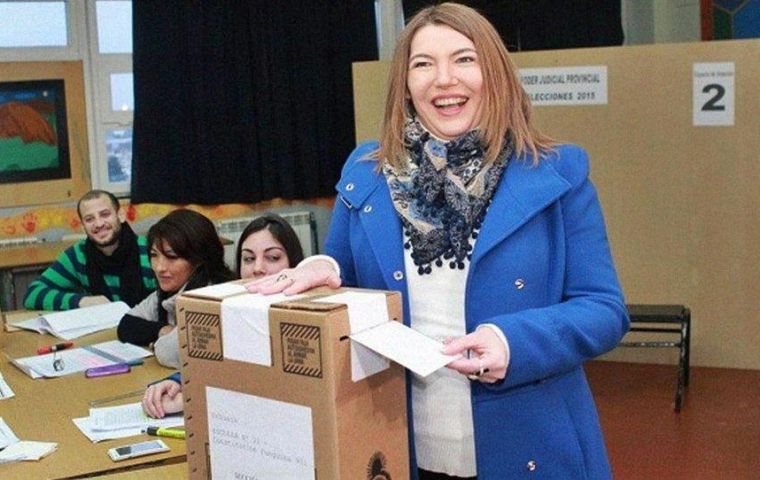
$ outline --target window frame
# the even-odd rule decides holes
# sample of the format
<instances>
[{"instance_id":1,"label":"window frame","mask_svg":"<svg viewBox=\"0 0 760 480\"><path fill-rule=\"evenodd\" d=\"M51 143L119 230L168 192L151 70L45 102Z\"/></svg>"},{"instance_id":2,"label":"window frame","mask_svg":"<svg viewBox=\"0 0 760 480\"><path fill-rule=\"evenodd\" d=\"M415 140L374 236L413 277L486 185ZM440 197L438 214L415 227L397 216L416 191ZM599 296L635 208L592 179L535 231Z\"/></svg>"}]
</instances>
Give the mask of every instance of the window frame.
<instances>
[{"instance_id":1,"label":"window frame","mask_svg":"<svg viewBox=\"0 0 760 480\"><path fill-rule=\"evenodd\" d=\"M84 4L82 0L34 0L18 1L0 0L0 3L38 3L48 1L55 2L62 1L65 6L67 42L67 46L29 47L0 47L0 61L7 62L30 61L58 61L81 60L85 35L83 22L76 22L76 18L84 18Z\"/></svg>"},{"instance_id":2,"label":"window frame","mask_svg":"<svg viewBox=\"0 0 760 480\"><path fill-rule=\"evenodd\" d=\"M87 44L91 78L96 92L91 98L93 114L92 131L93 141L90 142L92 150L91 174L93 187L108 190L119 196L130 196L130 181L111 181L109 178L106 136L109 130L133 129L134 111L114 111L110 108L112 103L111 92L111 74L133 73L132 54L120 53L100 53L97 23L97 3L111 1L131 1L129 0L86 0L88 40Z\"/></svg>"},{"instance_id":3,"label":"window frame","mask_svg":"<svg viewBox=\"0 0 760 480\"><path fill-rule=\"evenodd\" d=\"M132 73L132 54L99 54L98 49L96 2L109 0L65 0L67 33L67 45L58 47L0 47L0 62L12 62L81 61L85 91L85 111L87 118L87 130L89 157L86 159L91 188L99 188L108 190L119 196L125 197L130 195L130 182L110 182L108 178L108 162L106 142L107 130L132 128L133 112L111 111L110 80L110 73Z\"/></svg>"}]
</instances>

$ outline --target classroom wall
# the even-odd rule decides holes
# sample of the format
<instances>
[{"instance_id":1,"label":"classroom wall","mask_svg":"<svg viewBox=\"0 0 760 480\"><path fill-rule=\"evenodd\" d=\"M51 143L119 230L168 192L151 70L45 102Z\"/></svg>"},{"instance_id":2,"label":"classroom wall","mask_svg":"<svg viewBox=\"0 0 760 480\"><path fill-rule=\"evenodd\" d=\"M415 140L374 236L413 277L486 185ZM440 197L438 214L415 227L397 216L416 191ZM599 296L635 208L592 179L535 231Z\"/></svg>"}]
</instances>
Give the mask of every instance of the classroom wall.
<instances>
[{"instance_id":1,"label":"classroom wall","mask_svg":"<svg viewBox=\"0 0 760 480\"><path fill-rule=\"evenodd\" d=\"M172 210L179 208L187 208L200 212L216 223L221 220L253 217L269 211L277 213L286 213L307 211L312 213L317 226L318 244L319 251L323 250L323 242L329 222L334 198L321 198L308 201L294 201L279 199L252 204L188 205L158 204L151 203L131 204L127 198L120 201L134 230L139 233L146 233L150 226ZM76 201L63 203L4 209L0 210L0 241L9 240L21 240L33 237L41 241L52 242L59 241L68 236L84 234L76 208Z\"/></svg>"},{"instance_id":2,"label":"classroom wall","mask_svg":"<svg viewBox=\"0 0 760 480\"><path fill-rule=\"evenodd\" d=\"M693 365L760 369L760 248L756 247L760 234L760 187L757 170L760 160L760 130L757 118L760 113L760 40L616 47L520 53L512 56L520 68L537 67L607 65L609 86L607 105L586 106L543 106L533 109L537 125L555 138L582 145L591 155L592 174L605 212L613 254L628 303L681 303L691 307L693 327L691 360ZM696 62L735 62L735 126L698 127L692 126L692 65ZM355 63L354 78L357 141L377 137L383 110L387 62ZM616 349L606 359L671 363L677 359L675 349Z\"/></svg>"}]
</instances>

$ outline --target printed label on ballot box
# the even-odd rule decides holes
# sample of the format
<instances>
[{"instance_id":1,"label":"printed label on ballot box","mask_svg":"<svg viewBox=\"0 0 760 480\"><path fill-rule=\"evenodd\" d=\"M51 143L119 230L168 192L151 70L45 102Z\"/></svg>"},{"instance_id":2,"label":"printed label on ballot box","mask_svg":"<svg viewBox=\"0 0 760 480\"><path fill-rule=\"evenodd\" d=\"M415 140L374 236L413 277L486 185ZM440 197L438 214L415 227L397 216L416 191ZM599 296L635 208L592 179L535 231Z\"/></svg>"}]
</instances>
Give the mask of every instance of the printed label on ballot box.
<instances>
[{"instance_id":1,"label":"printed label on ballot box","mask_svg":"<svg viewBox=\"0 0 760 480\"><path fill-rule=\"evenodd\" d=\"M188 346L188 353L190 357L211 360L221 361L223 356L221 336L220 317L219 315L195 312L189 312L186 317L186 330Z\"/></svg>"}]
</instances>

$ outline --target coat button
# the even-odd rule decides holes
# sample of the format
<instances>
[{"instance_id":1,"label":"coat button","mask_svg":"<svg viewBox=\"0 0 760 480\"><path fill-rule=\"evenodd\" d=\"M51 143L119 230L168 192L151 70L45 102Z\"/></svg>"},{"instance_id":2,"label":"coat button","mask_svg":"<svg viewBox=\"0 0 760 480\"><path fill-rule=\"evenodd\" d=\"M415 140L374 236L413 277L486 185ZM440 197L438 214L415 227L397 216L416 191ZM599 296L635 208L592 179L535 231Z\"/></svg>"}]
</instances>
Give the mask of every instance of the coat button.
<instances>
[{"instance_id":1,"label":"coat button","mask_svg":"<svg viewBox=\"0 0 760 480\"><path fill-rule=\"evenodd\" d=\"M363 209L364 213L370 213L372 210L372 206L370 205L366 205Z\"/></svg>"},{"instance_id":2,"label":"coat button","mask_svg":"<svg viewBox=\"0 0 760 480\"><path fill-rule=\"evenodd\" d=\"M525 284L525 282L523 279L519 278L514 281L514 283L515 287L519 290L524 288Z\"/></svg>"},{"instance_id":3,"label":"coat button","mask_svg":"<svg viewBox=\"0 0 760 480\"><path fill-rule=\"evenodd\" d=\"M345 187L346 191L352 191L355 187L356 186L352 183L348 183Z\"/></svg>"},{"instance_id":4,"label":"coat button","mask_svg":"<svg viewBox=\"0 0 760 480\"><path fill-rule=\"evenodd\" d=\"M398 281L401 281L404 277L404 276L403 272L399 271L395 271L393 274L393 278Z\"/></svg>"},{"instance_id":5,"label":"coat button","mask_svg":"<svg viewBox=\"0 0 760 480\"><path fill-rule=\"evenodd\" d=\"M531 472L536 470L537 466L536 462L533 460L531 460L527 462L526 467L528 471L532 471Z\"/></svg>"}]
</instances>

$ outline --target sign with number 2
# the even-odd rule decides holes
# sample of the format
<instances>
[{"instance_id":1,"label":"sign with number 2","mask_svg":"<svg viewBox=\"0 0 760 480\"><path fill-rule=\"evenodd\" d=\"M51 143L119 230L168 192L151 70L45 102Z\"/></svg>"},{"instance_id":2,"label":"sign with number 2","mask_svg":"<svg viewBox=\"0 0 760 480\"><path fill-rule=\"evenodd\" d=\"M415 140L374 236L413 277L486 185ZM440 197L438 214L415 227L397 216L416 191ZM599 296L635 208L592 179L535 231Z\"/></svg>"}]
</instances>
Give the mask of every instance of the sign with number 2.
<instances>
[{"instance_id":1,"label":"sign with number 2","mask_svg":"<svg viewBox=\"0 0 760 480\"><path fill-rule=\"evenodd\" d=\"M693 68L693 126L734 126L735 63L731 62L722 63L694 63Z\"/></svg>"}]
</instances>

